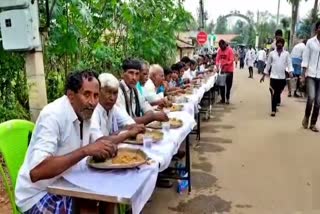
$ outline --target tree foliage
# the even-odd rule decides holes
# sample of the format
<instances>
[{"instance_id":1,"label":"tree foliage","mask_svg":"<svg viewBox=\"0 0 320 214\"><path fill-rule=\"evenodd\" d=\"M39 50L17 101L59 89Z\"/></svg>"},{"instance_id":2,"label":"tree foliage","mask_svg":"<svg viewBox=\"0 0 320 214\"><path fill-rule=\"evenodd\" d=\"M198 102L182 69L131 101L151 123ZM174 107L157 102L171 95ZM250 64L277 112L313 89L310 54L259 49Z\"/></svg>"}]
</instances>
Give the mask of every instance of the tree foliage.
<instances>
[{"instance_id":1,"label":"tree foliage","mask_svg":"<svg viewBox=\"0 0 320 214\"><path fill-rule=\"evenodd\" d=\"M6 52L2 49L0 49L0 71L1 75L0 80L0 122L2 122L12 118L17 118L28 119L29 115L26 110L28 109L28 101L27 86L25 77L24 72L24 59L22 54L10 53Z\"/></svg>"},{"instance_id":2,"label":"tree foliage","mask_svg":"<svg viewBox=\"0 0 320 214\"><path fill-rule=\"evenodd\" d=\"M131 57L142 58L152 63L167 65L175 60L176 48L176 33L187 30L194 21L191 14L184 9L176 0L132 0L128 1L118 0L56 0L50 27L48 32L43 33L44 39L44 55L48 100L52 101L63 94L65 76L70 71L83 68L92 68L100 72L112 72L119 77L121 64L124 58ZM23 55L6 52L0 49L0 73L2 77L0 93L1 98L0 105L0 119L4 120L12 118L23 118L28 117L27 100L27 87L25 79ZM8 117L3 115L7 111L2 111L1 107L7 110L15 110L18 103L23 112L18 115L13 113ZM17 90L21 92L15 94Z\"/></svg>"},{"instance_id":3,"label":"tree foliage","mask_svg":"<svg viewBox=\"0 0 320 214\"><path fill-rule=\"evenodd\" d=\"M223 16L219 16L216 23L215 32L217 34L226 34L228 32L227 25L227 19Z\"/></svg>"},{"instance_id":4,"label":"tree foliage","mask_svg":"<svg viewBox=\"0 0 320 214\"><path fill-rule=\"evenodd\" d=\"M296 34L299 39L305 39L310 38L310 32L314 32L314 29L312 29L314 24L312 20L313 20L312 13L311 11L299 24L298 22L297 30ZM317 19L319 20L320 18L319 14L317 14Z\"/></svg>"}]
</instances>

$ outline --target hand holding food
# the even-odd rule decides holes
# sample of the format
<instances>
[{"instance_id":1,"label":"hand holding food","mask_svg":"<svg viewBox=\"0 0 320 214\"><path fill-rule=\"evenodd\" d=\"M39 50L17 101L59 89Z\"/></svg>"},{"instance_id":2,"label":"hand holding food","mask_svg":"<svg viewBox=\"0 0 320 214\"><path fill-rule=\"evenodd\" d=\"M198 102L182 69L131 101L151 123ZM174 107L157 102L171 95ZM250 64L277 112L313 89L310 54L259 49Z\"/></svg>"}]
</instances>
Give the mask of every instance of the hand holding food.
<instances>
[{"instance_id":1,"label":"hand holding food","mask_svg":"<svg viewBox=\"0 0 320 214\"><path fill-rule=\"evenodd\" d=\"M110 141L105 139L102 137L103 138L99 138L95 143L92 143L88 145L85 147L85 151L87 156L93 156L96 161L103 161L106 159L116 156L117 152L117 146Z\"/></svg>"},{"instance_id":2,"label":"hand holding food","mask_svg":"<svg viewBox=\"0 0 320 214\"><path fill-rule=\"evenodd\" d=\"M142 124L136 124L134 127L129 130L129 133L130 137L135 137L138 135L136 134L143 133L144 133L146 129L144 125Z\"/></svg>"},{"instance_id":3,"label":"hand holding food","mask_svg":"<svg viewBox=\"0 0 320 214\"><path fill-rule=\"evenodd\" d=\"M163 112L156 112L158 113L154 113L154 120L156 121L165 122L169 121L169 119L167 115Z\"/></svg>"}]
</instances>

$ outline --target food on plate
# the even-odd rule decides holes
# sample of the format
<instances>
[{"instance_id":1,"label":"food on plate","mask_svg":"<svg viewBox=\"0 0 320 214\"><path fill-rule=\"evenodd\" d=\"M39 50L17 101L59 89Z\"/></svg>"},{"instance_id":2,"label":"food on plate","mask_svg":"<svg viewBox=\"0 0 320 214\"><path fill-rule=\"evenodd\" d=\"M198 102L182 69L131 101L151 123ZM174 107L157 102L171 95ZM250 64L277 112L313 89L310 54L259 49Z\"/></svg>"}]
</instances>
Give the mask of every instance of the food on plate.
<instances>
[{"instance_id":1,"label":"food on plate","mask_svg":"<svg viewBox=\"0 0 320 214\"><path fill-rule=\"evenodd\" d=\"M131 151L129 150L120 150L115 158L112 159L112 164L118 164L122 165L127 164L132 164L134 163L141 162L145 161L145 159L140 153Z\"/></svg>"},{"instance_id":2,"label":"food on plate","mask_svg":"<svg viewBox=\"0 0 320 214\"><path fill-rule=\"evenodd\" d=\"M158 110L162 110L164 108L169 108L173 105L171 101L169 100L167 99L169 98L164 98L164 104L158 105L159 106L155 109Z\"/></svg>"},{"instance_id":3,"label":"food on plate","mask_svg":"<svg viewBox=\"0 0 320 214\"><path fill-rule=\"evenodd\" d=\"M179 119L176 118L171 118L169 121L171 130L172 129L179 128L183 126L183 121ZM147 126L148 128L157 129L162 129L162 122L156 121L153 122L148 124Z\"/></svg>"},{"instance_id":4,"label":"food on plate","mask_svg":"<svg viewBox=\"0 0 320 214\"><path fill-rule=\"evenodd\" d=\"M162 140L163 138L163 132L162 132L158 130L150 130L146 131L145 135L148 136L152 137L153 140L158 141Z\"/></svg>"},{"instance_id":5,"label":"food on plate","mask_svg":"<svg viewBox=\"0 0 320 214\"><path fill-rule=\"evenodd\" d=\"M173 112L178 111L182 111L183 107L183 105L173 105L172 107L171 105L170 111Z\"/></svg>"},{"instance_id":6,"label":"food on plate","mask_svg":"<svg viewBox=\"0 0 320 214\"><path fill-rule=\"evenodd\" d=\"M147 136L152 138L153 142L157 142L163 139L163 132L162 132L158 130L148 130L143 134L138 134L136 138L137 145L138 144L143 144L144 135L145 136Z\"/></svg>"},{"instance_id":7,"label":"food on plate","mask_svg":"<svg viewBox=\"0 0 320 214\"><path fill-rule=\"evenodd\" d=\"M178 128L182 126L183 125L183 121L179 119L175 118L171 118L173 119L170 119L169 124L170 122L170 127L173 128Z\"/></svg>"}]
</instances>

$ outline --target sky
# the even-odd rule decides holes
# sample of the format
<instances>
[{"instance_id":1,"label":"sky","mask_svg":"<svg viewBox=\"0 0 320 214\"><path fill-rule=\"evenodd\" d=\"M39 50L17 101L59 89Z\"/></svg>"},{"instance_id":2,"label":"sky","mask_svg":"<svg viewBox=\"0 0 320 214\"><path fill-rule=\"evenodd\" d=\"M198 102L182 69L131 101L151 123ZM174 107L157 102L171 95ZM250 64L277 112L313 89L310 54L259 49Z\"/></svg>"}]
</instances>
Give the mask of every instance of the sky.
<instances>
[{"instance_id":1,"label":"sky","mask_svg":"<svg viewBox=\"0 0 320 214\"><path fill-rule=\"evenodd\" d=\"M245 14L247 10L251 10L256 14L258 10L263 11L267 10L276 16L277 12L278 0L203 0L205 10L207 10L208 14L209 21L213 19L216 22L217 17L221 15L226 15L230 13L230 11L238 10L241 13ZM303 19L312 8L315 0L308 0L306 3L304 0L300 2L299 17ZM197 9L199 6L199 0L185 0L184 5L186 10L191 12L195 18L197 15ZM287 2L287 0L280 0L280 14L282 14L291 17L291 6Z\"/></svg>"}]
</instances>

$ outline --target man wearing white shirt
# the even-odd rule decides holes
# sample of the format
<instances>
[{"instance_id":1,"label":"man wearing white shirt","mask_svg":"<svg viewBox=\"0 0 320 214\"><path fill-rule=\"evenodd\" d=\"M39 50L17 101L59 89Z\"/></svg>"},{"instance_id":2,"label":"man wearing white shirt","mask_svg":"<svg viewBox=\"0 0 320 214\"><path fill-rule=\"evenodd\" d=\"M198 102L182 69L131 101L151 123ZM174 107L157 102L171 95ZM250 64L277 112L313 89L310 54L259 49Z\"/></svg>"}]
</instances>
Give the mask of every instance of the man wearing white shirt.
<instances>
[{"instance_id":1,"label":"man wearing white shirt","mask_svg":"<svg viewBox=\"0 0 320 214\"><path fill-rule=\"evenodd\" d=\"M115 143L120 143L127 139L136 137L136 135L140 133L145 131L144 125L137 125L134 120L130 117L124 109L119 109L115 104L118 96L119 84L118 79L109 73L103 73L99 75L99 79L101 84L99 102L93 113L91 120L91 126L90 130L91 136L94 140L100 138L104 136L109 136L107 139ZM129 129L122 133L118 133L122 129Z\"/></svg>"},{"instance_id":2,"label":"man wearing white shirt","mask_svg":"<svg viewBox=\"0 0 320 214\"><path fill-rule=\"evenodd\" d=\"M318 21L315 26L316 36L308 40L303 55L302 65L303 69L303 73L301 77L301 82L304 83L306 76L306 84L308 96L305 112L305 115L302 124L304 128L308 128L310 115L311 115L310 129L315 132L320 132L316 127L316 123L318 118L320 105L320 21ZM312 116L311 114L312 106L313 107Z\"/></svg>"},{"instance_id":3,"label":"man wearing white shirt","mask_svg":"<svg viewBox=\"0 0 320 214\"><path fill-rule=\"evenodd\" d=\"M119 85L120 87L116 104L120 109L125 109L130 116L134 119L136 123L141 124L147 124L153 121L167 121L169 120L167 116L164 112L153 112L153 109L149 103L145 99L143 96L141 96L137 90L136 85L140 77L141 63L139 60L133 59L125 59L122 66L123 72L123 80L121 80Z\"/></svg>"},{"instance_id":4,"label":"man wearing white shirt","mask_svg":"<svg viewBox=\"0 0 320 214\"><path fill-rule=\"evenodd\" d=\"M185 57L182 57L180 61L184 63L185 65L185 70L182 76L182 79L186 82L190 82L193 78L191 71L191 59L187 56L183 56Z\"/></svg>"},{"instance_id":5,"label":"man wearing white shirt","mask_svg":"<svg viewBox=\"0 0 320 214\"><path fill-rule=\"evenodd\" d=\"M65 95L44 107L39 116L36 123L23 165L20 169L18 175L15 189L16 203L22 213L46 213L50 214L61 213L72 213L72 201L70 197L54 195L47 192L47 187L52 184L58 179L62 177L63 173L77 163L87 156L93 156L98 159L104 159L112 157L116 154L116 146L112 143L104 139L99 139L90 144L90 119L99 99L99 92L100 84L95 73L89 70L73 73L68 76L67 81Z\"/></svg>"},{"instance_id":6,"label":"man wearing white shirt","mask_svg":"<svg viewBox=\"0 0 320 214\"><path fill-rule=\"evenodd\" d=\"M275 31L275 35L274 40L271 45L271 51L276 50L276 43L277 39L284 37L283 36L283 31L280 29L278 29Z\"/></svg>"},{"instance_id":7,"label":"man wearing white shirt","mask_svg":"<svg viewBox=\"0 0 320 214\"><path fill-rule=\"evenodd\" d=\"M256 57L255 54L255 50L251 47L253 46L249 46L249 49L246 54L245 59L246 65L248 66L249 72L249 77L247 78L253 78L253 68Z\"/></svg>"},{"instance_id":8,"label":"man wearing white shirt","mask_svg":"<svg viewBox=\"0 0 320 214\"><path fill-rule=\"evenodd\" d=\"M163 68L159 65L158 64L154 64L150 66L149 73L149 78L145 84L144 87L144 95L146 99L149 103L156 103L156 105L158 105L163 104L164 92L158 93L157 93L159 86L160 88L163 84L164 78L164 72Z\"/></svg>"},{"instance_id":9,"label":"man wearing white shirt","mask_svg":"<svg viewBox=\"0 0 320 214\"><path fill-rule=\"evenodd\" d=\"M302 70L301 66L302 62L303 53L306 47L306 44L307 40L303 40L303 41L295 45L292 50L291 53L292 62L294 70L293 75L294 73L294 77L297 77L297 81L296 88L294 92L294 97L302 97L296 93L299 90L300 86L300 76L302 72L301 70ZM291 95L291 92L290 93Z\"/></svg>"},{"instance_id":10,"label":"man wearing white shirt","mask_svg":"<svg viewBox=\"0 0 320 214\"><path fill-rule=\"evenodd\" d=\"M267 58L266 53L264 49L260 49L258 52L257 57L258 62L257 60L258 73L260 74L263 73L266 61Z\"/></svg>"},{"instance_id":11,"label":"man wearing white shirt","mask_svg":"<svg viewBox=\"0 0 320 214\"><path fill-rule=\"evenodd\" d=\"M273 118L276 114L277 106L277 104L281 102L281 94L286 84L286 68L288 68L288 72L291 78L293 69L291 61L291 58L289 53L283 49L285 42L283 38L278 38L276 44L277 48L269 54L266 67L264 71L264 73L260 81L261 82L265 81L264 80L265 76L269 74L270 67L271 68L270 79L270 90L272 102L271 103L272 110L271 115Z\"/></svg>"}]
</instances>

